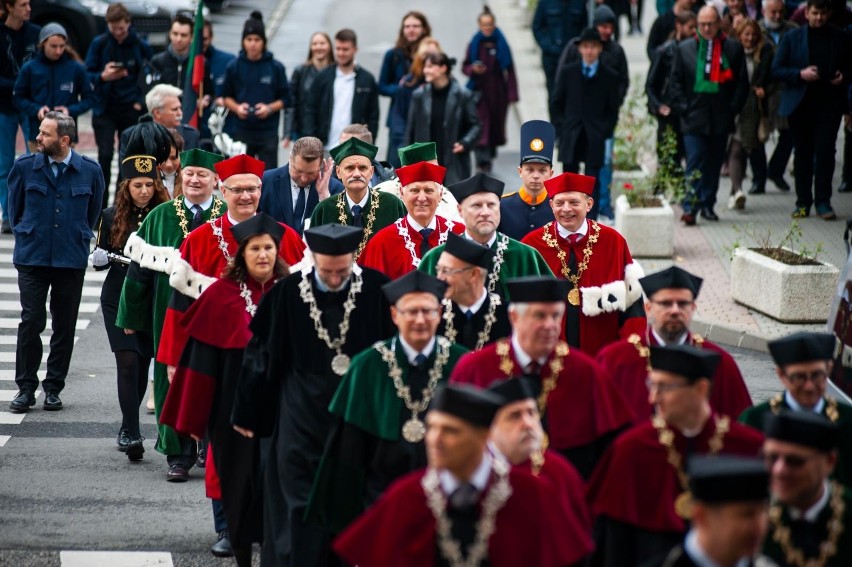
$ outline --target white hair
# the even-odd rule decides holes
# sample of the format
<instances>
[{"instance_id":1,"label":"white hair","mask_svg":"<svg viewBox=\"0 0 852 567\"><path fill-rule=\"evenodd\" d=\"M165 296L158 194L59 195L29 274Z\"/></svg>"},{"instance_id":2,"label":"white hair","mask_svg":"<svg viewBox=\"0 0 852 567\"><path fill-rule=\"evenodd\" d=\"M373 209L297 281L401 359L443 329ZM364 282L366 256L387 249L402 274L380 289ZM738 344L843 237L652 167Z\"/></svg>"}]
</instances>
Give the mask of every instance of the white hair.
<instances>
[{"instance_id":1,"label":"white hair","mask_svg":"<svg viewBox=\"0 0 852 567\"><path fill-rule=\"evenodd\" d=\"M182 90L172 85L164 84L159 84L155 86L146 94L145 99L146 106L149 112L151 112L164 106L166 97L180 97L182 94Z\"/></svg>"}]
</instances>

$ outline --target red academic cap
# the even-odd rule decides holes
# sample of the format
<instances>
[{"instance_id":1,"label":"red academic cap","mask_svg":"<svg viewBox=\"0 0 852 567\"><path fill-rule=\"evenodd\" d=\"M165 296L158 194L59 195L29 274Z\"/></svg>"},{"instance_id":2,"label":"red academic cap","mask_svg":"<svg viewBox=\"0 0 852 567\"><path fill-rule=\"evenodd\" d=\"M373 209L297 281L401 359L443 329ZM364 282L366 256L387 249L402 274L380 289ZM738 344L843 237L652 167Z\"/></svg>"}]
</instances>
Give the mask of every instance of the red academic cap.
<instances>
[{"instance_id":1,"label":"red academic cap","mask_svg":"<svg viewBox=\"0 0 852 567\"><path fill-rule=\"evenodd\" d=\"M262 177L265 170L265 165L263 161L254 158L245 154L241 154L216 163L214 167L221 180L225 180L233 175L250 173Z\"/></svg>"},{"instance_id":2,"label":"red academic cap","mask_svg":"<svg viewBox=\"0 0 852 567\"><path fill-rule=\"evenodd\" d=\"M549 199L561 193L573 191L577 191L592 196L596 178L589 176L567 172L545 181L544 183Z\"/></svg>"},{"instance_id":3,"label":"red academic cap","mask_svg":"<svg viewBox=\"0 0 852 567\"><path fill-rule=\"evenodd\" d=\"M432 181L442 185L446 171L445 167L427 162L419 162L396 169L396 173L402 186L404 187L411 183L426 181Z\"/></svg>"}]
</instances>

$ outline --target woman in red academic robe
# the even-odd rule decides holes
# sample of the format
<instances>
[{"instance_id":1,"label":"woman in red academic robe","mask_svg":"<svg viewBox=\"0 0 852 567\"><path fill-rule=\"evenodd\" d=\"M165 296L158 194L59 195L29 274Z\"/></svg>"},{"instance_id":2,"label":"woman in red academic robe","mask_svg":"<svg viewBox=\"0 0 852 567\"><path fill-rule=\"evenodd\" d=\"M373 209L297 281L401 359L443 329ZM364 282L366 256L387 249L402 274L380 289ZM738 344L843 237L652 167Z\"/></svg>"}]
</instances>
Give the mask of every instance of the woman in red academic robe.
<instances>
[{"instance_id":1,"label":"woman in red academic robe","mask_svg":"<svg viewBox=\"0 0 852 567\"><path fill-rule=\"evenodd\" d=\"M251 336L249 325L262 296L281 278L287 275L287 269L277 254L284 228L267 215L260 214L231 228L239 244L237 252L220 279L207 288L185 313L181 322L190 337L173 378L160 420L180 433L199 439L207 436L210 442L206 479L208 496L222 500L228 527L228 533L238 567L251 566L251 543L260 540L262 532L262 502L257 440L240 435L230 426L230 416L235 392L241 371L244 349Z\"/></svg>"}]
</instances>

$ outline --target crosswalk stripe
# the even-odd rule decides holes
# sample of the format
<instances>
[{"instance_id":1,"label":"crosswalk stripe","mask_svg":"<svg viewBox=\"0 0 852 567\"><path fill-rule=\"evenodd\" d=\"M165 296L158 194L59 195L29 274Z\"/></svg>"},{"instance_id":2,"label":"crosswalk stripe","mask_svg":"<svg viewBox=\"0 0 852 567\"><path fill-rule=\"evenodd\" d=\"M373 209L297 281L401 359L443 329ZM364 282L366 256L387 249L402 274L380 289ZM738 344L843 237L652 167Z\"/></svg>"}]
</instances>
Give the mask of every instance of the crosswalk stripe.
<instances>
[{"instance_id":1,"label":"crosswalk stripe","mask_svg":"<svg viewBox=\"0 0 852 567\"><path fill-rule=\"evenodd\" d=\"M102 283L105 280L107 272L106 271L98 272L88 269L85 274L85 283L96 282ZM18 271L13 267L7 267L5 268L0 268L0 279L7 278L17 281ZM2 265L1 261L0 265Z\"/></svg>"},{"instance_id":2,"label":"crosswalk stripe","mask_svg":"<svg viewBox=\"0 0 852 567\"><path fill-rule=\"evenodd\" d=\"M4 446L6 443L10 438L10 436L6 435L0 435L0 447Z\"/></svg>"},{"instance_id":3,"label":"crosswalk stripe","mask_svg":"<svg viewBox=\"0 0 852 567\"><path fill-rule=\"evenodd\" d=\"M20 317L0 317L0 329L17 329L20 322ZM90 320L78 318L75 329L79 331L87 329L90 323ZM49 317L46 324L46 329L51 329L52 321Z\"/></svg>"},{"instance_id":4,"label":"crosswalk stripe","mask_svg":"<svg viewBox=\"0 0 852 567\"><path fill-rule=\"evenodd\" d=\"M0 411L0 424L8 424L19 425L23 420L27 413L13 413L6 411Z\"/></svg>"},{"instance_id":5,"label":"crosswalk stripe","mask_svg":"<svg viewBox=\"0 0 852 567\"><path fill-rule=\"evenodd\" d=\"M0 335L0 345L17 345L17 335ZM47 333L40 336L43 345L48 345L50 340L50 335L51 334ZM79 337L75 336L75 345Z\"/></svg>"},{"instance_id":6,"label":"crosswalk stripe","mask_svg":"<svg viewBox=\"0 0 852 567\"><path fill-rule=\"evenodd\" d=\"M14 398L18 391L19 390L0 390L0 401L10 401ZM35 392L36 400L41 395L40 391Z\"/></svg>"},{"instance_id":7,"label":"crosswalk stripe","mask_svg":"<svg viewBox=\"0 0 852 567\"><path fill-rule=\"evenodd\" d=\"M20 312L21 308L20 302L17 300L0 300L0 311ZM85 302L81 302L79 306L79 313L96 313L100 306L100 303Z\"/></svg>"},{"instance_id":8,"label":"crosswalk stripe","mask_svg":"<svg viewBox=\"0 0 852 567\"><path fill-rule=\"evenodd\" d=\"M0 249L8 249L10 250L14 248L14 239L12 238L0 238Z\"/></svg>"},{"instance_id":9,"label":"crosswalk stripe","mask_svg":"<svg viewBox=\"0 0 852 567\"><path fill-rule=\"evenodd\" d=\"M0 352L0 362L15 362L16 352ZM42 363L46 362L49 353L42 353L41 361Z\"/></svg>"},{"instance_id":10,"label":"crosswalk stripe","mask_svg":"<svg viewBox=\"0 0 852 567\"><path fill-rule=\"evenodd\" d=\"M60 551L60 567L173 567L173 563L171 553L167 552L87 551Z\"/></svg>"},{"instance_id":11,"label":"crosswalk stripe","mask_svg":"<svg viewBox=\"0 0 852 567\"><path fill-rule=\"evenodd\" d=\"M88 286L84 285L82 292L82 297L99 297L101 292L101 286ZM6 293L18 295L19 293L19 289L17 283L0 283L0 293Z\"/></svg>"}]
</instances>

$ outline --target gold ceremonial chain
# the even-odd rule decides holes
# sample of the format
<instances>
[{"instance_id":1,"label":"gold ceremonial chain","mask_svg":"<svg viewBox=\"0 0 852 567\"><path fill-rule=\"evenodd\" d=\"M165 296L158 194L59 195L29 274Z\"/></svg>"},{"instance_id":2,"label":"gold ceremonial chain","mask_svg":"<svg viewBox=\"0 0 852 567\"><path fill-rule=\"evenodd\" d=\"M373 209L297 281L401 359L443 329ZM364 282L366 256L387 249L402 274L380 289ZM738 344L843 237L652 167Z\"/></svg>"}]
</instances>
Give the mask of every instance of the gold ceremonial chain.
<instances>
[{"instance_id":1,"label":"gold ceremonial chain","mask_svg":"<svg viewBox=\"0 0 852 567\"><path fill-rule=\"evenodd\" d=\"M188 223L183 206L183 199L179 197L172 200L179 221L179 225L182 231L184 240L188 236L189 232L188 227ZM212 223L215 219L219 217L223 201L217 197L214 197L210 217L208 221Z\"/></svg>"},{"instance_id":2,"label":"gold ceremonial chain","mask_svg":"<svg viewBox=\"0 0 852 567\"><path fill-rule=\"evenodd\" d=\"M325 343L328 349L336 351L331 363L331 368L337 375L342 376L348 369L350 362L349 356L341 352L346 341L350 323L350 316L356 306L355 299L356 295L362 290L363 280L360 270L353 269L353 277L349 287L348 293L343 305L344 311L338 330L338 338L332 340L326 328L322 325L321 312L318 308L315 296L310 281L312 270L303 270L301 280L298 285L301 299L309 308L309 315L313 322L317 337Z\"/></svg>"},{"instance_id":3,"label":"gold ceremonial chain","mask_svg":"<svg viewBox=\"0 0 852 567\"><path fill-rule=\"evenodd\" d=\"M495 457L492 463L492 469L496 477L495 483L487 489L487 494L482 503L481 515L477 521L474 540L467 550L467 558L463 557L460 542L452 538L452 522L447 515L447 497L441 492L438 471L434 468L430 467L421 481L428 505L436 521L436 533L438 546L442 556L446 559L452 567L478 567L488 555L488 543L496 528L496 515L513 493L509 480L509 465L504 461Z\"/></svg>"},{"instance_id":4,"label":"gold ceremonial chain","mask_svg":"<svg viewBox=\"0 0 852 567\"><path fill-rule=\"evenodd\" d=\"M480 351L489 340L492 327L496 319L496 309L501 303L500 297L495 293L490 293L489 298L490 304L485 316L485 324L482 330L478 333L474 351ZM442 317L445 322L444 335L451 343L455 343L458 331L455 329L452 305L452 301L446 297L442 302L444 308Z\"/></svg>"},{"instance_id":5,"label":"gold ceremonial chain","mask_svg":"<svg viewBox=\"0 0 852 567\"><path fill-rule=\"evenodd\" d=\"M590 221L593 234L587 235L587 243L583 251L583 259L578 265L576 274L572 274L567 262L567 253L559 245L555 237L550 232L550 227L555 224L553 220L543 227L543 238L546 244L557 251L557 255L561 265L562 276L571 281L574 287L568 294L567 299L571 305L579 306L581 302L579 287L579 281L588 266L588 263L593 253L592 247L598 241L600 230L600 225L595 221ZM558 229L553 229L558 232Z\"/></svg>"},{"instance_id":6,"label":"gold ceremonial chain","mask_svg":"<svg viewBox=\"0 0 852 567\"><path fill-rule=\"evenodd\" d=\"M791 541L791 528L782 524L782 506L776 503L771 506L769 512L770 521L773 527L773 539L780 546L787 564L797 567L823 567L837 552L839 538L844 529L843 517L845 510L845 504L843 498L843 486L832 480L831 487L832 493L830 503L832 515L828 522L828 537L819 545L820 553L817 558L806 559L802 550L794 546Z\"/></svg>"},{"instance_id":7,"label":"gold ceremonial chain","mask_svg":"<svg viewBox=\"0 0 852 567\"><path fill-rule=\"evenodd\" d=\"M685 520L691 519L692 496L688 484L689 477L684 470L681 456L674 445L675 434L667 425L664 418L660 414L656 414L652 420L653 425L658 432L658 442L667 449L667 461L674 468L683 491L678 495L675 501L675 511L679 517ZM716 415L715 420L715 431L708 443L709 447L709 454L714 455L720 451L724 444L723 438L730 428L730 417Z\"/></svg>"},{"instance_id":8,"label":"gold ceremonial chain","mask_svg":"<svg viewBox=\"0 0 852 567\"><path fill-rule=\"evenodd\" d=\"M437 353L435 362L428 373L429 379L425 388L421 389L422 399L416 403L412 400L410 387L403 382L402 375L402 370L397 362L395 354L396 336L392 341L390 349L384 345L382 341L376 342L373 346L380 354L389 369L388 375L392 378L396 391L396 395L403 401L407 409L411 411L412 417L406 421L402 428L402 437L410 443L416 443L423 440L426 431L425 424L418 418L418 414L426 411L435 389L442 376L442 370L449 357L450 341L443 337L437 336Z\"/></svg>"},{"instance_id":9,"label":"gold ceremonial chain","mask_svg":"<svg viewBox=\"0 0 852 567\"><path fill-rule=\"evenodd\" d=\"M488 277L488 283L487 288L489 293L493 293L495 292L504 259L504 254L508 247L509 241L509 237L504 234L498 234L496 251L493 260L491 271Z\"/></svg>"},{"instance_id":10,"label":"gold ceremonial chain","mask_svg":"<svg viewBox=\"0 0 852 567\"><path fill-rule=\"evenodd\" d=\"M568 355L570 350L568 344L559 340L554 350L555 355L551 360L549 364L549 376L542 379L542 389L538 399L538 407L541 416L544 416L547 408L547 402L549 394L556 388L560 373L564 367L564 357ZM508 377L512 376L514 368L514 363L509 357L510 345L508 339L501 339L496 344L496 351L501 360L499 366L501 371Z\"/></svg>"},{"instance_id":11,"label":"gold ceremonial chain","mask_svg":"<svg viewBox=\"0 0 852 567\"><path fill-rule=\"evenodd\" d=\"M641 338L638 334L634 333L627 338L628 343L632 344L640 357L646 359L646 369L650 372L651 370L650 353L650 347L642 343ZM699 349L703 348L705 339L700 335L696 333L690 335L694 346ZM650 343L650 340L646 341Z\"/></svg>"},{"instance_id":12,"label":"gold ceremonial chain","mask_svg":"<svg viewBox=\"0 0 852 567\"><path fill-rule=\"evenodd\" d=\"M367 222L362 240L357 249L354 257L357 261L372 234L372 228L375 221L379 202L379 197L377 189L370 192L371 198L370 208L367 215ZM340 224L344 226L348 225L345 203L345 199L346 191L339 193L336 203L338 209L339 215L338 219Z\"/></svg>"},{"instance_id":13,"label":"gold ceremonial chain","mask_svg":"<svg viewBox=\"0 0 852 567\"><path fill-rule=\"evenodd\" d=\"M839 418L838 402L834 397L826 395L824 398L826 404L825 411L825 415L829 418L831 422L836 423ZM769 403L770 409L772 414L777 415L780 411L782 407L783 397L783 393L779 393L770 400Z\"/></svg>"}]
</instances>

